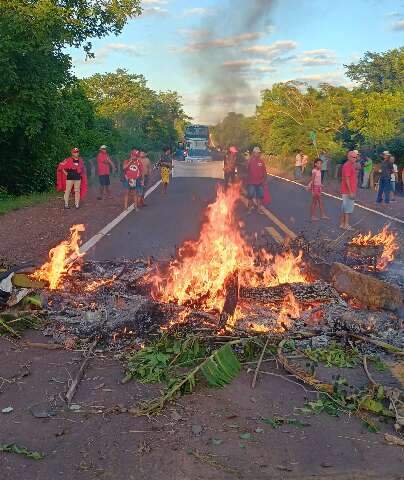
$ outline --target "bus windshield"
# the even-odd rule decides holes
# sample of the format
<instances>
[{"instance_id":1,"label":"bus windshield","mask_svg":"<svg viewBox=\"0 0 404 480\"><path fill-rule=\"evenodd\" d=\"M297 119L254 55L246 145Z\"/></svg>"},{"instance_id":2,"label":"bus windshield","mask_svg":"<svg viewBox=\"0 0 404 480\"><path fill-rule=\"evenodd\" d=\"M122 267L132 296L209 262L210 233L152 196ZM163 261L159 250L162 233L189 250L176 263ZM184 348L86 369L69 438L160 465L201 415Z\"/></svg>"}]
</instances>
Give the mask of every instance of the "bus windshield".
<instances>
[{"instance_id":1,"label":"bus windshield","mask_svg":"<svg viewBox=\"0 0 404 480\"><path fill-rule=\"evenodd\" d=\"M185 133L185 137L188 139L195 138L208 139L209 137L209 130L207 126L193 125L187 127Z\"/></svg>"}]
</instances>

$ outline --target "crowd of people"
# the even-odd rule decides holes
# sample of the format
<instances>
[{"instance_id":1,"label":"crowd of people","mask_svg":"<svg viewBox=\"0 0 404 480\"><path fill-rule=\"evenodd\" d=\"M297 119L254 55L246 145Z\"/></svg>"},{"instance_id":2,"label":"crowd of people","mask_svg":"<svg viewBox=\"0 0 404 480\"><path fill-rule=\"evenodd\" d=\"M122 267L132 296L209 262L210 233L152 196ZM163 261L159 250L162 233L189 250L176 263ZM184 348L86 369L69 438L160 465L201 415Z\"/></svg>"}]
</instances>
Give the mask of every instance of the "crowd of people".
<instances>
[{"instance_id":1,"label":"crowd of people","mask_svg":"<svg viewBox=\"0 0 404 480\"><path fill-rule=\"evenodd\" d=\"M152 163L144 150L132 148L128 158L122 164L121 182L124 189L124 208L128 209L129 201L133 203L135 210L145 206L145 193L152 171ZM71 156L63 160L57 167L57 190L64 192L64 207L68 210L72 190L74 190L74 204L76 209L80 208L80 201L86 196L88 188L87 175L85 165L78 148L72 148ZM108 153L106 145L101 145L96 158L96 167L99 184L99 190L98 201L113 197L110 189L111 182L110 175L118 170ZM172 160L170 147L165 147L159 161L154 168L159 168L162 185L162 193L166 194L170 178L170 172L172 168Z\"/></svg>"},{"instance_id":2,"label":"crowd of people","mask_svg":"<svg viewBox=\"0 0 404 480\"><path fill-rule=\"evenodd\" d=\"M340 189L342 200L340 229L351 230L350 219L354 209L358 188L368 188L370 176L374 169L373 161L370 157L362 156L358 150L352 150L347 153L346 161L340 167L341 184ZM121 181L124 188L124 208L127 209L131 200L136 210L145 206L145 193L152 171L152 163L144 151L133 148L122 166ZM69 203L72 190L74 191L74 200L75 208L80 208L80 200L84 198L88 189L85 165L78 148L73 148L70 156L59 164L57 170L57 189L64 192L64 205L66 209L70 208ZM271 199L268 186L266 165L260 149L257 145L247 159L246 191L248 198L248 211L259 210L262 205L268 205ZM306 188L311 192L310 216L312 221L329 218L325 212L322 196L324 185L327 179L330 161L326 151L321 151L319 157L315 159L311 173L311 178ZM395 192L398 179L398 170L394 157L386 150L380 165L380 176L378 182L376 203L395 201ZM101 145L96 160L99 183L99 201L111 197L110 182L111 172L116 172L117 168L108 153L106 145ZM163 195L167 192L173 166L172 161L171 148L165 147L155 168L159 168ZM225 188L236 181L238 150L236 146L231 146L224 157L224 184ZM295 158L295 177L301 181L310 159L303 151L298 151Z\"/></svg>"}]
</instances>

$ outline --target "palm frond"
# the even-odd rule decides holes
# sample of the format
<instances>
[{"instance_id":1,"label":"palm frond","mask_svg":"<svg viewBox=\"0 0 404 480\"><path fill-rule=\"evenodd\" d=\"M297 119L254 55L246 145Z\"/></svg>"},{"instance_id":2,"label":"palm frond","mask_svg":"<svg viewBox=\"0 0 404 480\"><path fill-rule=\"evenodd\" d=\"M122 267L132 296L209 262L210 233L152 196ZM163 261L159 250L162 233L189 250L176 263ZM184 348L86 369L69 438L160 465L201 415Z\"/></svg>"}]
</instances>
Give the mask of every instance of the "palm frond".
<instances>
[{"instance_id":1,"label":"palm frond","mask_svg":"<svg viewBox=\"0 0 404 480\"><path fill-rule=\"evenodd\" d=\"M168 389L161 397L142 403L137 407L130 409L131 413L137 416L144 415L149 415L157 413L163 408L166 403L172 400L178 395L188 392L192 392L196 384L196 375L201 372L210 386L220 388L230 383L238 375L241 370L241 364L231 348L231 344L240 343L240 341L236 341L227 343L215 351L196 367L179 379L172 385Z\"/></svg>"}]
</instances>

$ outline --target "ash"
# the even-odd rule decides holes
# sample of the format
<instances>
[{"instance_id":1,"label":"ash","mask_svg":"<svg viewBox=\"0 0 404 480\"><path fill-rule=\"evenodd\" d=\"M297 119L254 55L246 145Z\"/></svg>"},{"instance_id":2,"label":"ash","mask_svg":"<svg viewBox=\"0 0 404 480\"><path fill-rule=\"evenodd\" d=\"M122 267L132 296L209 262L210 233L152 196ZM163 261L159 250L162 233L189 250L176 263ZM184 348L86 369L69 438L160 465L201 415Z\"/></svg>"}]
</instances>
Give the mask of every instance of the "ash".
<instances>
[{"instance_id":1,"label":"ash","mask_svg":"<svg viewBox=\"0 0 404 480\"><path fill-rule=\"evenodd\" d=\"M59 343L67 343L71 340L84 341L98 337L106 350L117 350L136 347L162 330L185 333L198 331L209 335L218 332L236 336L266 335L273 332L277 335L311 333L312 339L303 342L312 346L326 345L336 337L350 333L364 335L382 340L400 348L404 348L403 312L372 311L352 306L346 299L341 297L327 282L321 280L311 284L294 284L262 289L241 288L237 306L241 312L240 318L230 327L231 320L224 330L220 324L220 312L206 312L171 304L163 304L151 299L148 277L156 268L144 260L104 262L88 261L83 264L81 270L66 276L63 281L63 289L46 293L45 301L49 322L44 333ZM300 304L300 312L296 315L289 313L280 329L279 316L282 309L283 292L291 289ZM366 354L375 351L377 347L360 342L360 347Z\"/></svg>"}]
</instances>

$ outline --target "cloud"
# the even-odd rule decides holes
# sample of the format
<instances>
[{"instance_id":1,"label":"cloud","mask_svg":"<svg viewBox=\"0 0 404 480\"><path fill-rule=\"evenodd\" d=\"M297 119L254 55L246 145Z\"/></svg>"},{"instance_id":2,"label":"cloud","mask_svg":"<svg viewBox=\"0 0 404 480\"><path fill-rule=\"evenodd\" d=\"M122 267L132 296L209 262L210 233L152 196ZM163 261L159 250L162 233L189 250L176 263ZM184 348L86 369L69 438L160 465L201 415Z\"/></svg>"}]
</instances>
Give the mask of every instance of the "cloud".
<instances>
[{"instance_id":1,"label":"cloud","mask_svg":"<svg viewBox=\"0 0 404 480\"><path fill-rule=\"evenodd\" d=\"M302 65L308 67L312 66L329 65L333 65L337 63L336 53L334 51L326 49L319 49L315 50L304 51L301 57L301 61Z\"/></svg>"},{"instance_id":2,"label":"cloud","mask_svg":"<svg viewBox=\"0 0 404 480\"><path fill-rule=\"evenodd\" d=\"M288 81L296 81L305 83L312 86L318 86L319 84L326 83L330 84L334 86L344 86L348 88L353 86L351 82L345 78L343 70L337 70L333 71L307 75L303 75L296 78L291 79Z\"/></svg>"},{"instance_id":3,"label":"cloud","mask_svg":"<svg viewBox=\"0 0 404 480\"><path fill-rule=\"evenodd\" d=\"M404 30L404 18L403 20L399 20L393 23L391 27L393 31L400 31Z\"/></svg>"},{"instance_id":4,"label":"cloud","mask_svg":"<svg viewBox=\"0 0 404 480\"><path fill-rule=\"evenodd\" d=\"M209 15L213 13L213 11L209 9L201 7L194 7L196 8L192 8L184 10L183 15L184 16L200 16Z\"/></svg>"},{"instance_id":5,"label":"cloud","mask_svg":"<svg viewBox=\"0 0 404 480\"><path fill-rule=\"evenodd\" d=\"M256 40L260 38L263 34L256 32L250 32L228 37L219 38L203 41L195 41L190 43L182 49L182 51L190 53L202 51L207 50L214 48L222 49L223 48L230 48L235 47L247 42Z\"/></svg>"},{"instance_id":6,"label":"cloud","mask_svg":"<svg viewBox=\"0 0 404 480\"><path fill-rule=\"evenodd\" d=\"M109 56L116 53L123 54L127 56L141 56L142 54L137 46L120 43L110 43L100 48L94 52L95 56L94 58L84 59L75 59L73 63L80 64L100 64L104 63Z\"/></svg>"},{"instance_id":7,"label":"cloud","mask_svg":"<svg viewBox=\"0 0 404 480\"><path fill-rule=\"evenodd\" d=\"M242 52L261 57L272 58L279 57L293 50L297 47L297 42L290 40L285 40L281 41L277 41L271 44L267 45L255 45L243 48Z\"/></svg>"},{"instance_id":8,"label":"cloud","mask_svg":"<svg viewBox=\"0 0 404 480\"><path fill-rule=\"evenodd\" d=\"M153 6L145 8L143 8L141 17L147 17L154 16L165 17L169 15L169 14L168 10L157 5L158 6Z\"/></svg>"}]
</instances>

